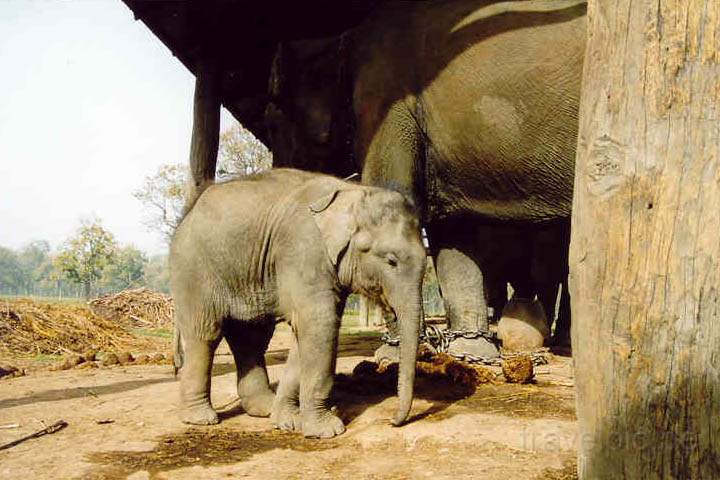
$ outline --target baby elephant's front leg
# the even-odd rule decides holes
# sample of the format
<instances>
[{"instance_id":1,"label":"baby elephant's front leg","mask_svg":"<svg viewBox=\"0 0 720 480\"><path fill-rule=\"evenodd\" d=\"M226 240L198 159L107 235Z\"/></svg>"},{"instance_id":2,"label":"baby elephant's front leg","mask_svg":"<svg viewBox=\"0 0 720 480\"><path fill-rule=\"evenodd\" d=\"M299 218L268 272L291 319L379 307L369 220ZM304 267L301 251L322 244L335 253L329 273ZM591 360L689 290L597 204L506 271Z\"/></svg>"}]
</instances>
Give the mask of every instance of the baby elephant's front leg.
<instances>
[{"instance_id":1,"label":"baby elephant's front leg","mask_svg":"<svg viewBox=\"0 0 720 480\"><path fill-rule=\"evenodd\" d=\"M335 369L339 324L336 312L336 307L333 303L320 308L312 308L313 312L298 318L297 330L301 369L300 390L300 418L303 435L307 437L330 438L345 432L345 427L341 419L332 413L328 407L328 401L333 384Z\"/></svg>"}]
</instances>

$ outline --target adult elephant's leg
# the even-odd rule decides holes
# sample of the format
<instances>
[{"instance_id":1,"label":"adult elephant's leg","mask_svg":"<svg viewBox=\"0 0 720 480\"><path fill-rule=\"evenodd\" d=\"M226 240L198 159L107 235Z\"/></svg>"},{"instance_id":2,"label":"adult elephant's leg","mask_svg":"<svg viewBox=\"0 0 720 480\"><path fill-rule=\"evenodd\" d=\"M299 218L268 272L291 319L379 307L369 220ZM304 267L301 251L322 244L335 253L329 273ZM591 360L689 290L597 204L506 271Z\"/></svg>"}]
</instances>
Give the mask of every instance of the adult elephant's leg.
<instances>
[{"instance_id":1,"label":"adult elephant's leg","mask_svg":"<svg viewBox=\"0 0 720 480\"><path fill-rule=\"evenodd\" d=\"M246 413L252 416L265 417L270 415L275 393L270 389L264 355L274 330L274 318L264 318L250 322L227 319L224 323L223 333L232 352L235 361L237 373L237 391L242 406Z\"/></svg>"},{"instance_id":2,"label":"adult elephant's leg","mask_svg":"<svg viewBox=\"0 0 720 480\"><path fill-rule=\"evenodd\" d=\"M292 339L292 343L286 364L279 382L272 411L271 420L275 427L287 431L297 431L301 430L299 403L300 375L301 370L297 340L293 331Z\"/></svg>"},{"instance_id":3,"label":"adult elephant's leg","mask_svg":"<svg viewBox=\"0 0 720 480\"><path fill-rule=\"evenodd\" d=\"M449 329L476 332L488 332L488 311L484 288L484 276L475 256L475 250L471 245L477 240L470 237L466 237L451 243L444 236L436 235L438 246L435 260L439 286L444 301ZM493 343L480 336L476 338L458 338L450 344L449 352L457 354L468 354L476 356L491 357L497 356L498 352Z\"/></svg>"},{"instance_id":4,"label":"adult elephant's leg","mask_svg":"<svg viewBox=\"0 0 720 480\"><path fill-rule=\"evenodd\" d=\"M355 144L355 157L364 159L362 178L362 184L382 187L397 191L411 199L421 214L427 203L426 192L418 188L417 179L424 175L424 163L422 159L426 149L423 133L419 130L423 123L422 105L416 98L404 97L391 104L376 108L369 106L382 99L374 94L365 99L366 110L380 116L376 118L365 117L358 125ZM389 340L381 345L375 352L375 361L382 366L399 362L399 333L397 319L393 312L382 312Z\"/></svg>"},{"instance_id":5,"label":"adult elephant's leg","mask_svg":"<svg viewBox=\"0 0 720 480\"><path fill-rule=\"evenodd\" d=\"M439 249L436 259L436 265L439 285L444 300L449 329L455 330L488 330L487 317L487 305L484 293L484 286L483 275L478 265L466 252L459 248L448 247Z\"/></svg>"}]
</instances>

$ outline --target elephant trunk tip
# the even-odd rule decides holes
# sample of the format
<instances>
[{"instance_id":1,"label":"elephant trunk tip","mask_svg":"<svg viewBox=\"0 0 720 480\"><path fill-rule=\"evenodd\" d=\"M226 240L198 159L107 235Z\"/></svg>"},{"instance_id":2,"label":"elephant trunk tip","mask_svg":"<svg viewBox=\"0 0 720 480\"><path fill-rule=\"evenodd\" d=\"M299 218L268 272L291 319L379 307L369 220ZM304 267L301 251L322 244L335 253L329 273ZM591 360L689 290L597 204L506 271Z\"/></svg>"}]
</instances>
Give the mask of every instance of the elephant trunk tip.
<instances>
[{"instance_id":1,"label":"elephant trunk tip","mask_svg":"<svg viewBox=\"0 0 720 480\"><path fill-rule=\"evenodd\" d=\"M409 410L408 412L398 412L395 416L391 421L392 426L397 427L403 426L403 425L407 423L408 418L409 414Z\"/></svg>"}]
</instances>

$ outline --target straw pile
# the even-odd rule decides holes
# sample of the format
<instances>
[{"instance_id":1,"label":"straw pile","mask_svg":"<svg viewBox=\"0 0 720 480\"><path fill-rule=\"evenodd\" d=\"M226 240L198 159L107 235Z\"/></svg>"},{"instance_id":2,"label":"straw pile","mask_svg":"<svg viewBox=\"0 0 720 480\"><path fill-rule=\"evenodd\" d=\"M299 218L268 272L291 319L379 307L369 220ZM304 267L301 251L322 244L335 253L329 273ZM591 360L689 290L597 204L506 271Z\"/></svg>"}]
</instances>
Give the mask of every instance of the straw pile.
<instances>
[{"instance_id":1,"label":"straw pile","mask_svg":"<svg viewBox=\"0 0 720 480\"><path fill-rule=\"evenodd\" d=\"M88 303L95 314L135 328L154 328L171 326L173 321L174 305L170 296L144 288L136 288L122 291L116 294L103 296Z\"/></svg>"},{"instance_id":2,"label":"straw pile","mask_svg":"<svg viewBox=\"0 0 720 480\"><path fill-rule=\"evenodd\" d=\"M0 300L0 352L23 355L81 353L90 349L103 350L127 348L134 341L133 337L116 323L98 316L84 305L40 302L24 299Z\"/></svg>"}]
</instances>

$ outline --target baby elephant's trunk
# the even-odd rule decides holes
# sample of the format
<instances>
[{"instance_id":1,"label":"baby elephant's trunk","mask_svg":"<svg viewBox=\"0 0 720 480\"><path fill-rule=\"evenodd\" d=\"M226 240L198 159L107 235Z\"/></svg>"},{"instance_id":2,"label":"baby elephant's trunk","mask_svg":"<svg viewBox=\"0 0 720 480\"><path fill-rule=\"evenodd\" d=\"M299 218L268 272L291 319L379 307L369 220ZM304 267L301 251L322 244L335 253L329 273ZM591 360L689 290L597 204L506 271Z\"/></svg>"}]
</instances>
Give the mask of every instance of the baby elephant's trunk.
<instances>
[{"instance_id":1,"label":"baby elephant's trunk","mask_svg":"<svg viewBox=\"0 0 720 480\"><path fill-rule=\"evenodd\" d=\"M407 419L412 405L418 345L419 329L423 312L422 306L421 293L418 285L405 290L406 294L397 296L395 301L391 302L398 318L400 338L400 353L398 383L399 408L392 422L396 426L402 425Z\"/></svg>"}]
</instances>

